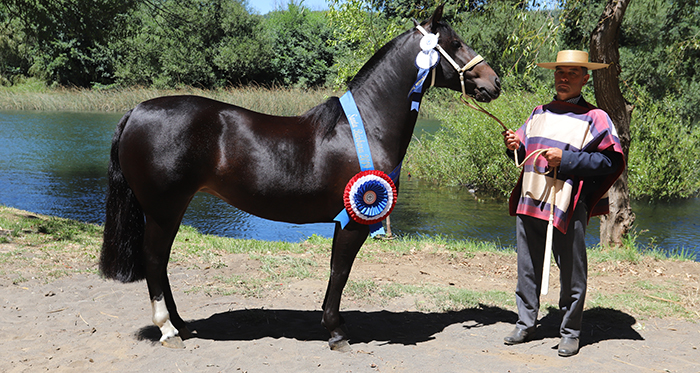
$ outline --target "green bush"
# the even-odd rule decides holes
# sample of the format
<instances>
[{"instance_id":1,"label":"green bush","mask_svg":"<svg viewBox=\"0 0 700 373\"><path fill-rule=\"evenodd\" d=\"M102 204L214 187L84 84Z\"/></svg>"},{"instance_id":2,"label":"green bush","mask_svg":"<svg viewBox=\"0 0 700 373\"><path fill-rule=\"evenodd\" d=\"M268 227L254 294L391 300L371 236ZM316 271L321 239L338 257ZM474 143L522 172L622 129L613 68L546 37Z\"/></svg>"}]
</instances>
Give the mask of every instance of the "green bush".
<instances>
[{"instance_id":1,"label":"green bush","mask_svg":"<svg viewBox=\"0 0 700 373\"><path fill-rule=\"evenodd\" d=\"M313 12L303 6L290 2L285 11L276 11L269 14L265 21L265 29L270 35L273 53L271 61L272 78L275 83L288 87L317 87L325 85L334 62L335 48L329 42L332 36L332 31L323 12Z\"/></svg>"},{"instance_id":2,"label":"green bush","mask_svg":"<svg viewBox=\"0 0 700 373\"><path fill-rule=\"evenodd\" d=\"M679 199L695 197L700 189L700 133L700 126L692 127L683 122L679 115L670 114L664 106L669 106L669 102L654 103L650 101L643 105L639 105L633 113L631 128L631 134L632 140L630 148L628 165L630 194L632 198L651 201Z\"/></svg>"},{"instance_id":3,"label":"green bush","mask_svg":"<svg viewBox=\"0 0 700 373\"><path fill-rule=\"evenodd\" d=\"M181 1L165 0L156 8L149 2L142 3L132 17L132 21L120 37L111 46L119 57L115 63L115 74L122 85L142 85L169 88L184 86L212 88L264 80L269 72L269 62L272 55L270 42L264 31L262 16L249 13L245 2L226 0L205 1L201 0L185 0Z\"/></svg>"}]
</instances>

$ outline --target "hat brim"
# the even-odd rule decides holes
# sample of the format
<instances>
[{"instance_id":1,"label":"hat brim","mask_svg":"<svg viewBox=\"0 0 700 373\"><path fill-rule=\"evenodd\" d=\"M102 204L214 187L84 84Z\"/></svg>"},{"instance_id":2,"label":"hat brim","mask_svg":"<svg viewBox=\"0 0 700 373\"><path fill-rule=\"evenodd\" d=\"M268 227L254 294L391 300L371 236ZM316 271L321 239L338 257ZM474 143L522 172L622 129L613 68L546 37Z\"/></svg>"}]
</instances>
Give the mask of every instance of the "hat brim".
<instances>
[{"instance_id":1,"label":"hat brim","mask_svg":"<svg viewBox=\"0 0 700 373\"><path fill-rule=\"evenodd\" d=\"M537 63L538 66L544 68L548 69L555 70L557 66L574 66L585 67L590 70L595 70L605 68L611 64L588 62L584 63L580 62L548 62L546 63Z\"/></svg>"}]
</instances>

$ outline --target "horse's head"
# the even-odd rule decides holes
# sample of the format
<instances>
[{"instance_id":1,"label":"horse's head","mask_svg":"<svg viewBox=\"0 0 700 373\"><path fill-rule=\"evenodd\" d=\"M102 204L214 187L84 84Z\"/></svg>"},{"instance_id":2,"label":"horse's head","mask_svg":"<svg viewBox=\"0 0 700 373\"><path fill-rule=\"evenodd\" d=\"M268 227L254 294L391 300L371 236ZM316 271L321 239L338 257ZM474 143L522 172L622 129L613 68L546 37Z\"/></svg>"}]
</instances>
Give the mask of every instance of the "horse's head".
<instances>
[{"instance_id":1,"label":"horse's head","mask_svg":"<svg viewBox=\"0 0 700 373\"><path fill-rule=\"evenodd\" d=\"M473 97L482 102L488 102L498 97L501 90L499 77L486 62L473 49L466 45L457 33L449 26L441 22L443 6L439 5L433 15L421 25L415 26L420 30L439 35L438 44L436 48L442 55L439 67L440 72L437 71L435 85L449 88Z\"/></svg>"}]
</instances>

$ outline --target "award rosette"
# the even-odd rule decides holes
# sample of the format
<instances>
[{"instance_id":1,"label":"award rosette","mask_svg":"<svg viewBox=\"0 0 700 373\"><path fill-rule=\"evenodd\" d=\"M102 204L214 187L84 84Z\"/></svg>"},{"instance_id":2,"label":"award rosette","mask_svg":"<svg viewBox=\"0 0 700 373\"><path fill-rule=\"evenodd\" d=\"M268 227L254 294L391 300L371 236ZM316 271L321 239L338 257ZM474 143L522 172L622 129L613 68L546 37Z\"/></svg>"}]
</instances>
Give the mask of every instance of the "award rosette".
<instances>
[{"instance_id":1,"label":"award rosette","mask_svg":"<svg viewBox=\"0 0 700 373\"><path fill-rule=\"evenodd\" d=\"M367 225L371 225L380 222L388 216L395 206L397 194L396 186L390 177L381 171L375 170L367 170L359 173L352 178L346 186L344 194L344 206L349 216L356 222Z\"/></svg>"},{"instance_id":2,"label":"award rosette","mask_svg":"<svg viewBox=\"0 0 700 373\"><path fill-rule=\"evenodd\" d=\"M434 67L439 61L440 54L434 49L438 44L439 35L431 34L424 35L420 42L421 51L416 57L415 65L420 69L430 69Z\"/></svg>"}]
</instances>

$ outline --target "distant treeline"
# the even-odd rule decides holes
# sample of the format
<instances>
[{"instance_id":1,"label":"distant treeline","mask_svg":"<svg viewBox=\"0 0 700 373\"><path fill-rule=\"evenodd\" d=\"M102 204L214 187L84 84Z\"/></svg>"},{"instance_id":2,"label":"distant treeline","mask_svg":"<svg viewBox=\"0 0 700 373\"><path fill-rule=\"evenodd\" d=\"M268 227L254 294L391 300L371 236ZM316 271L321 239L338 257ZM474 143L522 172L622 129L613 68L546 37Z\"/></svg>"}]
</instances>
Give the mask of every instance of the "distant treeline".
<instances>
[{"instance_id":1,"label":"distant treeline","mask_svg":"<svg viewBox=\"0 0 700 373\"><path fill-rule=\"evenodd\" d=\"M329 12L311 12L301 0L291 0L285 5L265 15L255 14L246 0L3 0L0 4L0 85L13 85L31 77L52 85L92 88L136 86L171 88L188 86L205 89L249 85L297 87L342 86L381 45L411 25L411 17L423 21L442 0L328 0ZM557 50L568 48L587 49L590 33L599 19L606 0L447 0L445 17L473 48L485 57L510 86L527 89L550 77L533 68L534 62L552 58ZM697 123L700 114L700 0L635 0L628 7L620 37L622 79L628 100L648 99L666 102L666 106L691 123Z\"/></svg>"}]
</instances>

